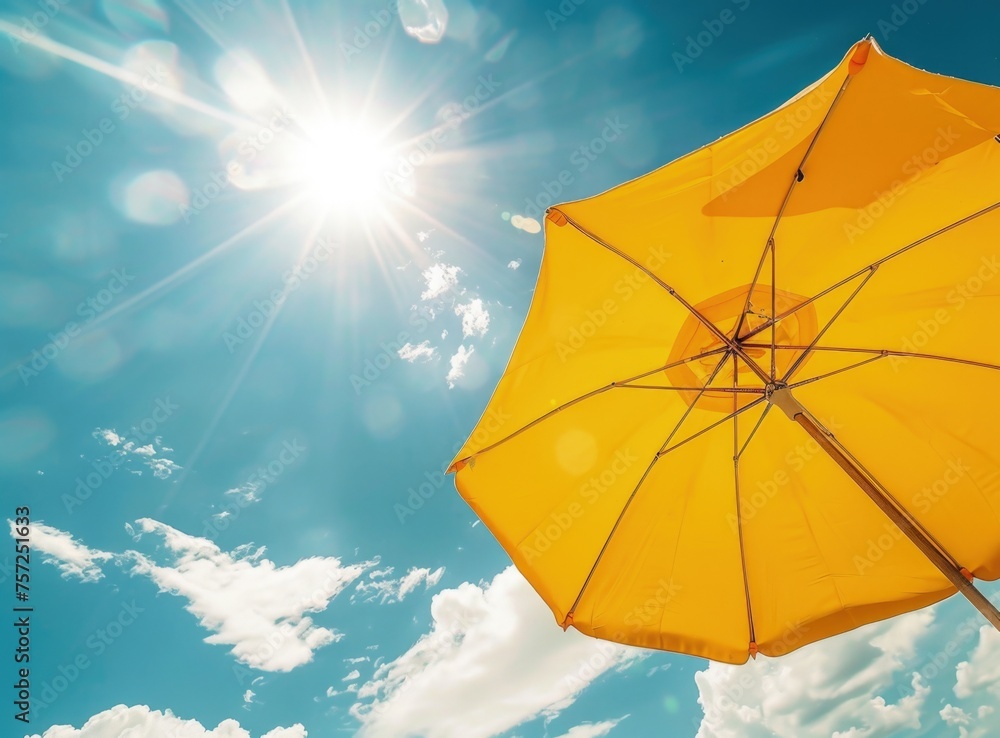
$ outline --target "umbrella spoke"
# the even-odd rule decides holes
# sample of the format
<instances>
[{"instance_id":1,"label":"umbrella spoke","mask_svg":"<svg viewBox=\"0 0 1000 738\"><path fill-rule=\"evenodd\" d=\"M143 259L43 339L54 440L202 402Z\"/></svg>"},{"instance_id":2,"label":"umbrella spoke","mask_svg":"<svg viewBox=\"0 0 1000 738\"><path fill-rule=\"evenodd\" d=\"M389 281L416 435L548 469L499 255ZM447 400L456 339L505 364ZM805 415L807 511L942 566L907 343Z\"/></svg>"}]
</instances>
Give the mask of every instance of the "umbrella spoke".
<instances>
[{"instance_id":1,"label":"umbrella spoke","mask_svg":"<svg viewBox=\"0 0 1000 738\"><path fill-rule=\"evenodd\" d=\"M601 560L637 493L662 454L663 450L678 431L701 397L718 374L732 353L728 349L722 358L706 381L704 386L700 388L698 396L690 405L674 427L659 451L655 454L624 504L581 588L566 616L567 622L571 622L574 613ZM760 402L764 398L760 398L754 402Z\"/></svg>"},{"instance_id":2,"label":"umbrella spoke","mask_svg":"<svg viewBox=\"0 0 1000 738\"><path fill-rule=\"evenodd\" d=\"M760 397L747 405L715 422L703 429L679 442L659 452L658 456L662 456L682 446L708 432L720 425L734 418L755 407L765 400L765 397Z\"/></svg>"},{"instance_id":3,"label":"umbrella spoke","mask_svg":"<svg viewBox=\"0 0 1000 738\"><path fill-rule=\"evenodd\" d=\"M775 285L774 274L775 246L774 239L777 229L797 184L804 179L804 168L815 147L820 135L847 88L852 78L850 73L845 79L818 127L787 189L769 235L749 289L743 309L740 314L733 335L734 339L739 336L746 314L749 309L751 296L760 276L767 256L770 250L772 259L772 320L774 316L774 297L773 292Z\"/></svg>"},{"instance_id":4,"label":"umbrella spoke","mask_svg":"<svg viewBox=\"0 0 1000 738\"><path fill-rule=\"evenodd\" d=\"M772 406L773 405L769 404L764 410L751 432L737 453L737 458L741 457L767 416Z\"/></svg>"},{"instance_id":5,"label":"umbrella spoke","mask_svg":"<svg viewBox=\"0 0 1000 738\"><path fill-rule=\"evenodd\" d=\"M809 345L809 347L798 356L782 378L782 382L787 382L809 354L812 348L816 346L823 336L860 292L877 270L877 266L872 266L869 272L846 300L828 321L824 327L818 332ZM772 362L775 350L774 341L774 331L776 324L772 322Z\"/></svg>"},{"instance_id":6,"label":"umbrella spoke","mask_svg":"<svg viewBox=\"0 0 1000 738\"><path fill-rule=\"evenodd\" d=\"M614 388L633 387L630 383L680 365L722 353L728 350L724 348L718 348L706 352L654 368L624 380L612 382L576 397L549 411L497 441L471 454L460 461L464 462L475 456L480 455L494 448L519 435L552 416L580 402ZM665 387L661 389L682 389ZM702 388L691 388L699 391Z\"/></svg>"},{"instance_id":7,"label":"umbrella spoke","mask_svg":"<svg viewBox=\"0 0 1000 738\"><path fill-rule=\"evenodd\" d=\"M836 352L863 353L908 358L917 358L955 363L995 370L1000 370L1000 365L973 360L932 354L884 349L874 349L849 347L816 346L810 347L799 345L777 345L778 350L802 350ZM749 348L767 348L765 344L743 344Z\"/></svg>"},{"instance_id":8,"label":"umbrella spoke","mask_svg":"<svg viewBox=\"0 0 1000 738\"><path fill-rule=\"evenodd\" d=\"M856 363L804 380L789 385L789 389L793 389L802 386L807 385L852 369L857 368L881 359L885 358L886 354L878 354Z\"/></svg>"},{"instance_id":9,"label":"umbrella spoke","mask_svg":"<svg viewBox=\"0 0 1000 738\"><path fill-rule=\"evenodd\" d=\"M1000 208L1000 202L997 202L917 240L862 268L823 290L807 300L777 316L774 321L779 321L793 314L799 310L862 275L867 271L874 269L887 262L937 237ZM744 341L769 328L771 323L767 321L754 329L743 337Z\"/></svg>"},{"instance_id":10,"label":"umbrella spoke","mask_svg":"<svg viewBox=\"0 0 1000 738\"><path fill-rule=\"evenodd\" d=\"M645 274L677 300L691 313L720 341L729 349L742 358L764 383L768 383L770 378L743 350L740 344L732 338L725 334L690 303L678 294L676 290L630 256L585 228L563 212L559 211L569 224L599 245L616 254L630 263Z\"/></svg>"},{"instance_id":11,"label":"umbrella spoke","mask_svg":"<svg viewBox=\"0 0 1000 738\"><path fill-rule=\"evenodd\" d=\"M734 485L736 509L736 517L747 614L749 629L749 642L751 650L751 655L755 655L756 641L750 594L742 522L742 509L740 493L739 462L740 455L739 446L739 424L738 415L733 414L733 447ZM738 368L736 364L737 360L734 355L733 389L737 389L738 379ZM736 395L734 395L733 409L734 413L739 409Z\"/></svg>"}]
</instances>

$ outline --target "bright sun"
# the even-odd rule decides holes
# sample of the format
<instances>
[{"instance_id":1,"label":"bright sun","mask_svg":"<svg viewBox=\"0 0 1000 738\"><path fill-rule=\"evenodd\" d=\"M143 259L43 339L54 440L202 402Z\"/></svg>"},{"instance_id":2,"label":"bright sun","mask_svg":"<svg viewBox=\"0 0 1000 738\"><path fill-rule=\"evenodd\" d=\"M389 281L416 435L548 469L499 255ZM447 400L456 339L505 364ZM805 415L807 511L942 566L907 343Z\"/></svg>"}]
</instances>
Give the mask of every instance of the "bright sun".
<instances>
[{"instance_id":1,"label":"bright sun","mask_svg":"<svg viewBox=\"0 0 1000 738\"><path fill-rule=\"evenodd\" d=\"M359 125L341 123L325 126L315 131L311 139L298 142L294 156L296 172L308 195L319 209L364 214L372 212L381 202L385 189L384 176L389 164L389 154L383 142Z\"/></svg>"}]
</instances>

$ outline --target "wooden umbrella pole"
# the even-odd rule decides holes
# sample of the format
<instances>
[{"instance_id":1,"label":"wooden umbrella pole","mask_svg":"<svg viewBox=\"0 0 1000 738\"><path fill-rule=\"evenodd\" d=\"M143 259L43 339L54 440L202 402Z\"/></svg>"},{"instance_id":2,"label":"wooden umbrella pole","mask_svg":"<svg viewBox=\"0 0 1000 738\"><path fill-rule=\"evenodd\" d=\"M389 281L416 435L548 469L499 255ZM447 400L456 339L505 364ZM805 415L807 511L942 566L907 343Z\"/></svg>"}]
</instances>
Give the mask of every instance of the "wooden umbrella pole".
<instances>
[{"instance_id":1,"label":"wooden umbrella pole","mask_svg":"<svg viewBox=\"0 0 1000 738\"><path fill-rule=\"evenodd\" d=\"M785 387L772 391L768 401L779 407L791 419L798 423L837 464L843 469L880 509L983 615L1000 632L1000 611L973 584L967 570L953 564L919 527L914 525L872 481L867 474L863 473L842 450L832 434L817 424Z\"/></svg>"}]
</instances>

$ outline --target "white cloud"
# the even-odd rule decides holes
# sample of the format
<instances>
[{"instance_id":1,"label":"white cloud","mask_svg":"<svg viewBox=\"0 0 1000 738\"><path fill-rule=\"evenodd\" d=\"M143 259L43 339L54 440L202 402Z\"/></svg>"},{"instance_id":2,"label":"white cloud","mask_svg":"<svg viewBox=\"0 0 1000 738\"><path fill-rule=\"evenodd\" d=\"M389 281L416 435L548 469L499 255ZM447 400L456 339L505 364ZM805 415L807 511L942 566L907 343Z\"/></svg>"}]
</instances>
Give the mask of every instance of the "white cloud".
<instances>
[{"instance_id":1,"label":"white cloud","mask_svg":"<svg viewBox=\"0 0 1000 738\"><path fill-rule=\"evenodd\" d=\"M186 609L200 619L200 624L212 632L205 642L232 646L232 653L240 662L265 671L288 671L311 660L314 651L339 639L341 634L315 624L305 613L323 611L331 600L368 568L373 562L343 566L338 558L314 557L301 560L291 566L280 567L262 557L262 549L250 554L249 547L231 553L223 552L211 541L189 535L151 519L136 521L144 532L154 532L163 536L167 548L176 560L170 565L158 565L138 552L128 552L134 562L132 573L149 577L164 591L188 599Z\"/></svg>"},{"instance_id":2,"label":"white cloud","mask_svg":"<svg viewBox=\"0 0 1000 738\"><path fill-rule=\"evenodd\" d=\"M418 569L413 567L400 581L399 588L399 599L401 600L423 582L426 589L436 585L440 580L445 570L444 567L440 567L432 572L429 568Z\"/></svg>"},{"instance_id":3,"label":"white cloud","mask_svg":"<svg viewBox=\"0 0 1000 738\"><path fill-rule=\"evenodd\" d=\"M601 738L609 734L625 717L614 720L604 721L597 723L589 723L576 726L572 728L566 733L558 738Z\"/></svg>"},{"instance_id":4,"label":"white cloud","mask_svg":"<svg viewBox=\"0 0 1000 738\"><path fill-rule=\"evenodd\" d=\"M165 479L181 467L171 460L166 458L157 458L158 453L173 451L173 449L163 446L161 437L157 436L153 442L138 447L135 441L128 440L127 436L109 428L98 428L93 431L92 436L115 449L107 459L99 462L109 467L109 473L124 463L128 469L128 462L131 456L139 456L153 472L154 478ZM157 451L154 444L161 444L161 450ZM140 471L129 469L132 473L141 475Z\"/></svg>"},{"instance_id":5,"label":"white cloud","mask_svg":"<svg viewBox=\"0 0 1000 738\"><path fill-rule=\"evenodd\" d=\"M44 524L36 522L32 524L30 532L31 546L34 550L43 554L43 562L56 566L60 571L63 578L77 578L85 582L96 582L104 576L99 563L113 559L113 554L91 549L78 541L70 534ZM17 538L16 524L10 520L11 537Z\"/></svg>"},{"instance_id":6,"label":"white cloud","mask_svg":"<svg viewBox=\"0 0 1000 738\"><path fill-rule=\"evenodd\" d=\"M516 270L519 269L523 261L519 258L518 259L512 260L508 263L507 267L512 270Z\"/></svg>"},{"instance_id":7,"label":"white cloud","mask_svg":"<svg viewBox=\"0 0 1000 738\"><path fill-rule=\"evenodd\" d=\"M453 388L456 382L464 376L465 367L475 351L474 347L467 348L462 344L450 360L450 369L445 379L448 381L449 388Z\"/></svg>"},{"instance_id":8,"label":"white cloud","mask_svg":"<svg viewBox=\"0 0 1000 738\"><path fill-rule=\"evenodd\" d=\"M182 468L171 460L163 458L160 459L152 458L145 463L153 470L154 477L162 479L168 478L175 470Z\"/></svg>"},{"instance_id":9,"label":"white cloud","mask_svg":"<svg viewBox=\"0 0 1000 738\"><path fill-rule=\"evenodd\" d=\"M123 437L112 429L99 429L101 428L95 430L93 434L94 436L103 440L109 445L116 447L122 443Z\"/></svg>"},{"instance_id":10,"label":"white cloud","mask_svg":"<svg viewBox=\"0 0 1000 738\"><path fill-rule=\"evenodd\" d=\"M421 299L430 300L438 298L457 285L459 276L462 270L458 267L441 263L437 263L423 271L422 275L425 281L426 288L421 295Z\"/></svg>"},{"instance_id":11,"label":"white cloud","mask_svg":"<svg viewBox=\"0 0 1000 738\"><path fill-rule=\"evenodd\" d=\"M257 694L248 688L243 695L243 699L245 704L250 704L254 702L254 698Z\"/></svg>"},{"instance_id":12,"label":"white cloud","mask_svg":"<svg viewBox=\"0 0 1000 738\"><path fill-rule=\"evenodd\" d=\"M253 503L257 502L261 499L258 493L259 487L258 483L248 482L238 487L229 489L224 494L236 497L241 507L245 507ZM223 513L217 513L216 517L223 517Z\"/></svg>"},{"instance_id":13,"label":"white cloud","mask_svg":"<svg viewBox=\"0 0 1000 738\"><path fill-rule=\"evenodd\" d=\"M432 738L488 738L542 715L552 717L570 705L584 688L609 669L637 656L639 651L584 636L575 631L560 632L550 611L521 575L512 567L497 575L489 585L464 584L435 594L431 605L432 627L404 655L379 667L370 681L360 687L358 697L372 702L354 704L351 713L363 723L358 735L367 738L403 738L413 736Z\"/></svg>"},{"instance_id":14,"label":"white cloud","mask_svg":"<svg viewBox=\"0 0 1000 738\"><path fill-rule=\"evenodd\" d=\"M341 680L344 682L349 682L354 681L360 678L360 670L354 669Z\"/></svg>"},{"instance_id":15,"label":"white cloud","mask_svg":"<svg viewBox=\"0 0 1000 738\"><path fill-rule=\"evenodd\" d=\"M978 643L968 660L958 664L956 671L955 695L960 698L969 698L984 688L995 695L1000 696L1000 633L990 625L985 625L979 631L980 635Z\"/></svg>"},{"instance_id":16,"label":"white cloud","mask_svg":"<svg viewBox=\"0 0 1000 738\"><path fill-rule=\"evenodd\" d=\"M234 719L223 720L215 729L208 729L196 720L187 720L176 717L169 709L161 712L142 705L129 707L118 705L93 716L79 729L66 725L58 725L48 728L42 735L36 734L30 738L120 738L125 735L131 738L163 738L169 736L179 738L251 738L250 734ZM300 723L287 728L276 728L262 735L261 738L306 738L307 732Z\"/></svg>"},{"instance_id":17,"label":"white cloud","mask_svg":"<svg viewBox=\"0 0 1000 738\"><path fill-rule=\"evenodd\" d=\"M488 330L490 322L490 316L481 299L477 298L466 304L460 304L455 307L455 314L461 316L462 320L463 337L477 336L481 337L485 335Z\"/></svg>"},{"instance_id":18,"label":"white cloud","mask_svg":"<svg viewBox=\"0 0 1000 738\"><path fill-rule=\"evenodd\" d=\"M362 581L358 583L352 596L352 601L360 600L370 602L378 599L381 604L400 602L418 586L423 583L426 589L436 585L440 580L445 570L443 566L433 571L428 568L412 568L403 577L395 579L386 578L394 570L390 567L386 569L374 571L369 574L369 581Z\"/></svg>"},{"instance_id":19,"label":"white cloud","mask_svg":"<svg viewBox=\"0 0 1000 738\"><path fill-rule=\"evenodd\" d=\"M972 720L972 716L967 713L963 710L950 704L946 704L939 712L940 717L944 720L946 724L953 727L963 725L968 726Z\"/></svg>"},{"instance_id":20,"label":"white cloud","mask_svg":"<svg viewBox=\"0 0 1000 738\"><path fill-rule=\"evenodd\" d=\"M695 675L704 716L696 738L798 738L805 735L824 735L836 738L886 738L920 726L920 715L930 690L916 672L907 680L905 664L915 656L915 644L930 630L934 617L932 610L922 610L809 645L778 659L761 657L741 667L715 663ZM892 705L881 694L891 692L898 676L911 686Z\"/></svg>"},{"instance_id":21,"label":"white cloud","mask_svg":"<svg viewBox=\"0 0 1000 738\"><path fill-rule=\"evenodd\" d=\"M418 361L424 362L429 361L437 357L437 351L436 347L431 346L429 341L425 340L419 344L414 345L408 342L401 347L397 353L400 358L411 363Z\"/></svg>"}]
</instances>

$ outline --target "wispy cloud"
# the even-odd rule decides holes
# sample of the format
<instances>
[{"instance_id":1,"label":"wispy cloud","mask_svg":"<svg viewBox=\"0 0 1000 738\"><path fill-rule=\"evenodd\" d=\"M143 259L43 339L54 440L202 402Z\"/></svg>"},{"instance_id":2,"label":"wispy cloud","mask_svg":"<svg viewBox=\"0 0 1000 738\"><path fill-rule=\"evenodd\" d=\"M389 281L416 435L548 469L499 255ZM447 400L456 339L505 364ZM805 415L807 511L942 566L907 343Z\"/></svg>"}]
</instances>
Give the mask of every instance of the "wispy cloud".
<instances>
[{"instance_id":1,"label":"wispy cloud","mask_svg":"<svg viewBox=\"0 0 1000 738\"><path fill-rule=\"evenodd\" d=\"M339 632L315 625L306 613L323 611L332 599L370 567L372 562L344 566L338 558L316 557L299 560L295 565L280 567L262 556L264 550L244 547L231 553L224 552L209 540L191 536L155 520L143 519L136 521L144 532L162 535L172 560L161 566L138 552L129 552L133 574L149 577L163 591L187 599L186 609L197 617L201 625L212 632L205 642L232 646L232 654L241 662L264 671L289 671L312 660L314 651L337 640L342 636Z\"/></svg>"},{"instance_id":2,"label":"wispy cloud","mask_svg":"<svg viewBox=\"0 0 1000 738\"><path fill-rule=\"evenodd\" d=\"M113 558L114 554L89 548L77 540L70 534L39 522L34 522L31 527L31 545L34 550L43 554L42 561L55 566L60 570L62 578L77 578L85 582L96 582L104 577L100 564ZM16 527L13 521L9 521L12 538L17 538Z\"/></svg>"}]
</instances>

